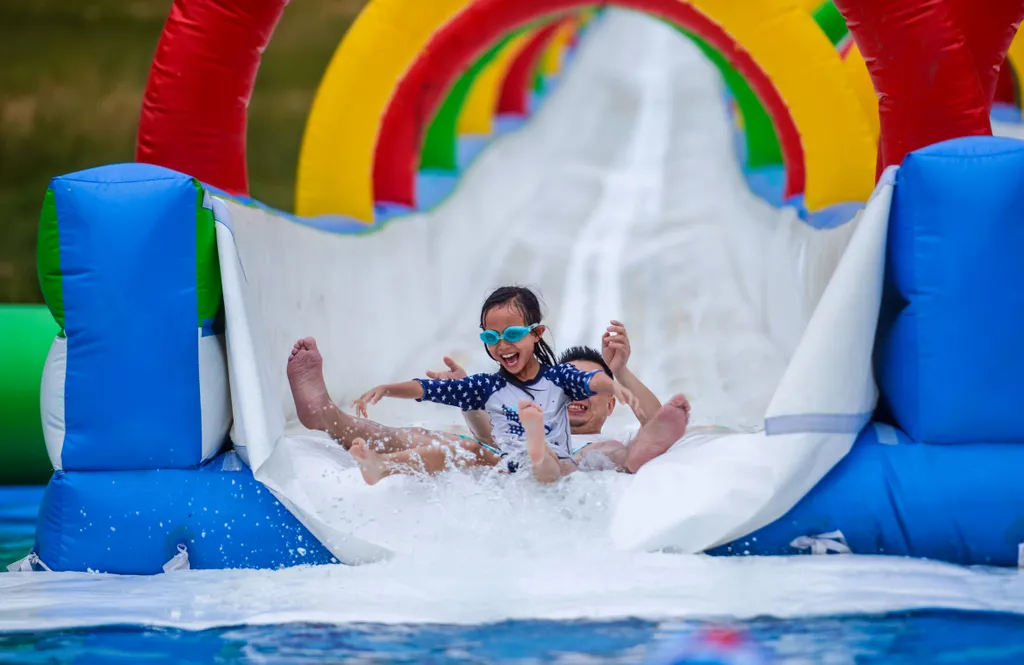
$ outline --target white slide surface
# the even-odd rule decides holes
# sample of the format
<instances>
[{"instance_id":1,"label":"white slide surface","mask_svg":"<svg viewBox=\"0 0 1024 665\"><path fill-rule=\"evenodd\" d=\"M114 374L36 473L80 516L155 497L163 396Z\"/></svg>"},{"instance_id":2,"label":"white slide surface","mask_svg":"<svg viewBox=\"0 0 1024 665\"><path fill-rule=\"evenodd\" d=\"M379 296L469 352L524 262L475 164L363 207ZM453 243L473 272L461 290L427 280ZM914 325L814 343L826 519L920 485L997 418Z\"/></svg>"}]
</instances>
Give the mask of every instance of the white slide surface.
<instances>
[{"instance_id":1,"label":"white slide surface","mask_svg":"<svg viewBox=\"0 0 1024 665\"><path fill-rule=\"evenodd\" d=\"M235 419L233 440L244 447L254 472L343 562L354 563L415 552L450 528L440 550L469 546L455 531L477 541L498 496L503 519L526 520L540 532L565 530L554 514L581 487L605 497L598 515L588 514L582 548L678 546L695 552L734 532L756 525L791 502L846 451L848 441L809 461L800 458L772 484L751 486L746 475L760 472L753 461L735 471L747 499L734 510L732 490L677 497L694 510L708 509L717 526L711 530L688 529L697 517L674 513L672 525L625 518L649 499L666 501L656 477L680 460L709 465L715 475L729 475L734 452L694 457L685 445L635 477L602 472L547 493L522 483L441 477L428 488L415 478L390 478L372 488L364 485L348 454L322 434L306 431L296 421L285 372L290 348L298 337L315 336L323 353L329 391L343 409L372 385L421 376L451 354L471 371L493 371L477 337L480 305L492 288L507 284L528 284L542 293L556 350L582 343L598 346L610 318L625 322L633 341L632 369L663 399L682 391L692 400L694 422L757 430L771 407L782 416L821 404L790 404L822 348L797 354L797 370L791 363L819 298L847 302L849 288L825 289L857 222L829 231L813 230L788 211L774 209L750 193L739 167L719 75L692 44L658 21L625 12L611 12L584 40L560 87L523 129L497 139L473 164L452 196L435 211L389 222L381 231L357 237L329 234L248 206L217 200ZM461 413L448 407L385 399L370 416L388 425L462 429ZM613 437L638 427L627 409L619 408L604 431ZM787 445L788 437L770 437L769 444L812 455L817 438ZM861 381L838 366L825 385ZM828 339L845 344L868 323ZM850 271L865 270L866 257L846 259ZM422 504L423 492L437 493L436 510ZM552 504L529 520L533 500ZM852 390L861 410L870 389ZM520 495L532 498L514 509L503 506ZM786 485L797 471L809 472L797 485ZM789 392L776 390L785 376ZM818 340L836 332L819 330ZM849 326L849 316L832 327Z\"/></svg>"}]
</instances>

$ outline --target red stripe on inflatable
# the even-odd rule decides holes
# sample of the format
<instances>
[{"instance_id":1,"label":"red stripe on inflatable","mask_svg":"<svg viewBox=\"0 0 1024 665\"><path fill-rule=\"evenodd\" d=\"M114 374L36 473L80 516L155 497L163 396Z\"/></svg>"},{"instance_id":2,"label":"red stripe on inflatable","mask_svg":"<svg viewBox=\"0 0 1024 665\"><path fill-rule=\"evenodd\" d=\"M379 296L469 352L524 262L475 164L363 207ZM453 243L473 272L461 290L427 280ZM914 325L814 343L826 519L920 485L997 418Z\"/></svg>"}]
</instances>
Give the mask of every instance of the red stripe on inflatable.
<instances>
[{"instance_id":1,"label":"red stripe on inflatable","mask_svg":"<svg viewBox=\"0 0 1024 665\"><path fill-rule=\"evenodd\" d=\"M246 155L247 110L261 57L288 0L174 0L152 63L142 105L135 156L136 161L159 165L185 173L234 194L248 194Z\"/></svg>"},{"instance_id":2,"label":"red stripe on inflatable","mask_svg":"<svg viewBox=\"0 0 1024 665\"><path fill-rule=\"evenodd\" d=\"M524 116L528 114L532 75L540 57L563 21L559 20L541 28L530 38L525 46L515 59L507 71L503 82L498 104L498 113L503 114Z\"/></svg>"},{"instance_id":3,"label":"red stripe on inflatable","mask_svg":"<svg viewBox=\"0 0 1024 665\"><path fill-rule=\"evenodd\" d=\"M984 99L989 113L999 78L1000 69L1024 15L1024 0L985 0L983 11L976 0L949 0L958 25L962 28L972 55Z\"/></svg>"},{"instance_id":4,"label":"red stripe on inflatable","mask_svg":"<svg viewBox=\"0 0 1024 665\"><path fill-rule=\"evenodd\" d=\"M1009 61L1005 59L1000 69L994 93L993 101L1011 105L1018 106L1019 104L1015 74Z\"/></svg>"},{"instance_id":5,"label":"red stripe on inflatable","mask_svg":"<svg viewBox=\"0 0 1024 665\"><path fill-rule=\"evenodd\" d=\"M415 206L415 182L423 134L453 82L472 60L505 34L540 17L592 5L594 0L477 0L437 32L397 86L382 122L374 159L373 176L375 202ZM750 83L772 118L780 140L787 176L785 196L803 193L805 181L804 156L799 134L787 107L766 74L723 28L681 0L620 0L611 4L645 12L668 20L696 33L717 49Z\"/></svg>"},{"instance_id":6,"label":"red stripe on inflatable","mask_svg":"<svg viewBox=\"0 0 1024 665\"><path fill-rule=\"evenodd\" d=\"M990 0L981 12L972 0L835 0L863 54L879 97L881 136L878 170L902 162L907 153L940 141L963 136L991 135L989 115L999 69L1024 11L1024 0Z\"/></svg>"},{"instance_id":7,"label":"red stripe on inflatable","mask_svg":"<svg viewBox=\"0 0 1024 665\"><path fill-rule=\"evenodd\" d=\"M849 35L841 41L839 45L839 54L841 59L846 60L852 50L853 46L857 42Z\"/></svg>"}]
</instances>

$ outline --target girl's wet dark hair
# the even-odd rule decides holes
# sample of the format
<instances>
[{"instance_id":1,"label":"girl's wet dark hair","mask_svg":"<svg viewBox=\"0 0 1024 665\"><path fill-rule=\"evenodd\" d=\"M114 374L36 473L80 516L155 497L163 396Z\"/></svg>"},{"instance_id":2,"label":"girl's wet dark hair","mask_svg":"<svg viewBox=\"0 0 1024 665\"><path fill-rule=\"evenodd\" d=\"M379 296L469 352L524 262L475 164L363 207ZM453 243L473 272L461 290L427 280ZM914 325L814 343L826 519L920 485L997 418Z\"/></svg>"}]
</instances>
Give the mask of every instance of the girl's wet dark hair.
<instances>
[{"instance_id":1,"label":"girl's wet dark hair","mask_svg":"<svg viewBox=\"0 0 1024 665\"><path fill-rule=\"evenodd\" d=\"M536 294L528 288L519 286L506 286L497 289L488 296L481 308L480 323L481 330L485 328L484 321L487 313L494 308L511 303L522 313L526 325L540 324L542 319L542 309L540 300ZM534 355L540 363L547 365L553 365L557 364L555 353L545 340L539 337L534 348ZM509 381L529 394L532 394L522 382L509 374L502 368L502 372ZM485 347L488 355L494 359L490 354L490 350Z\"/></svg>"}]
</instances>

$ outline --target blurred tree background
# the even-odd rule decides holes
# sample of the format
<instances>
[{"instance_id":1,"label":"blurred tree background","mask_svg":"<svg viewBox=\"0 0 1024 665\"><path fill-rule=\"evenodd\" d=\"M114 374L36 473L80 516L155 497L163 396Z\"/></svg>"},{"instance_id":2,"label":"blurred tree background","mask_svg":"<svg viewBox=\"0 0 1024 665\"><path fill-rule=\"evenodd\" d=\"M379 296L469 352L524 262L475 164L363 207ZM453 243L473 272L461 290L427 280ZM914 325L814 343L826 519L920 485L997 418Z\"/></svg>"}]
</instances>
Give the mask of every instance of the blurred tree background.
<instances>
[{"instance_id":1,"label":"blurred tree background","mask_svg":"<svg viewBox=\"0 0 1024 665\"><path fill-rule=\"evenodd\" d=\"M0 302L41 302L35 267L36 224L43 195L51 177L103 164L132 161L138 121L148 70L172 0L16 0L0 3ZM295 173L305 119L321 76L340 39L366 0L291 0L264 56L249 111L248 150L251 195L277 208L292 210Z\"/></svg>"}]
</instances>

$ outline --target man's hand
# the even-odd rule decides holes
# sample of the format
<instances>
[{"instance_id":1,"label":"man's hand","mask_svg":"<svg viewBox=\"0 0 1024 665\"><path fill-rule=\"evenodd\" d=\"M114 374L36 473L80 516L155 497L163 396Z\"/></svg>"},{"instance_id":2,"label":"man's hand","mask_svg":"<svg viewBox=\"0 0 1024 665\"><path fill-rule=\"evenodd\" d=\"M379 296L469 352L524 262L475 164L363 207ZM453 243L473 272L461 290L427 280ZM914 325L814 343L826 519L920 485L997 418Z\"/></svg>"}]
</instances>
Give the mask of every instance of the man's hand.
<instances>
[{"instance_id":1,"label":"man's hand","mask_svg":"<svg viewBox=\"0 0 1024 665\"><path fill-rule=\"evenodd\" d=\"M618 375L626 366L631 353L630 341L625 327L621 322L612 320L602 338L602 356L614 374Z\"/></svg>"},{"instance_id":2,"label":"man's hand","mask_svg":"<svg viewBox=\"0 0 1024 665\"><path fill-rule=\"evenodd\" d=\"M459 365L451 358L446 356L442 359L450 371L445 372L427 371L426 374L428 378L436 380L459 380L467 377L468 375L465 369Z\"/></svg>"}]
</instances>

